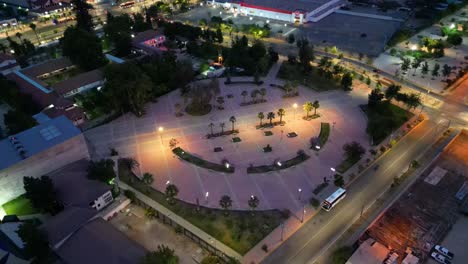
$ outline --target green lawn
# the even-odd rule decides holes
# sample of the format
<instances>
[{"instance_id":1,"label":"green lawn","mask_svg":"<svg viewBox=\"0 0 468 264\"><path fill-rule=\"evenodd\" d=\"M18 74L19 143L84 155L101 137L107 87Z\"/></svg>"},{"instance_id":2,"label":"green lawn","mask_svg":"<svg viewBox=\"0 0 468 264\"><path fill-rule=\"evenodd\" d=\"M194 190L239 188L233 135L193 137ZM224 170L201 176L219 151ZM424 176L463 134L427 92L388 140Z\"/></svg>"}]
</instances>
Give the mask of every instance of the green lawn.
<instances>
[{"instance_id":1,"label":"green lawn","mask_svg":"<svg viewBox=\"0 0 468 264\"><path fill-rule=\"evenodd\" d=\"M20 196L2 205L3 208L7 215L16 215L20 216L34 214L39 213L37 209L34 208L29 200L23 195Z\"/></svg>"},{"instance_id":2,"label":"green lawn","mask_svg":"<svg viewBox=\"0 0 468 264\"><path fill-rule=\"evenodd\" d=\"M403 124L410 119L413 115L412 113L401 108L388 102L389 101L385 101L380 103L376 106L371 108L366 105L360 105L361 109L365 112L368 118L367 132L373 139L373 144L376 145L383 141L386 138L395 130L399 128Z\"/></svg>"},{"instance_id":3,"label":"green lawn","mask_svg":"<svg viewBox=\"0 0 468 264\"><path fill-rule=\"evenodd\" d=\"M277 77L286 80L292 81L296 81L301 84L304 84L308 87L317 91L326 91L330 90L341 89L340 84L338 81L327 79L317 74L317 68L312 66L312 70L310 73L306 74L303 72L301 66L298 64L292 64L285 62L281 64Z\"/></svg>"},{"instance_id":4,"label":"green lawn","mask_svg":"<svg viewBox=\"0 0 468 264\"><path fill-rule=\"evenodd\" d=\"M320 147L322 148L326 143L328 139L330 132L330 124L328 123L323 123L322 121L321 126L321 128L318 139Z\"/></svg>"},{"instance_id":5,"label":"green lawn","mask_svg":"<svg viewBox=\"0 0 468 264\"><path fill-rule=\"evenodd\" d=\"M282 213L278 210L257 211L253 214L249 211L232 211L226 216L222 210L201 207L199 212L196 211L196 205L191 204L178 200L172 205L169 204L164 194L146 185L131 173L121 164L119 164L119 176L122 181L130 185L139 191L172 211L193 224L242 255L246 253L285 220Z\"/></svg>"}]
</instances>

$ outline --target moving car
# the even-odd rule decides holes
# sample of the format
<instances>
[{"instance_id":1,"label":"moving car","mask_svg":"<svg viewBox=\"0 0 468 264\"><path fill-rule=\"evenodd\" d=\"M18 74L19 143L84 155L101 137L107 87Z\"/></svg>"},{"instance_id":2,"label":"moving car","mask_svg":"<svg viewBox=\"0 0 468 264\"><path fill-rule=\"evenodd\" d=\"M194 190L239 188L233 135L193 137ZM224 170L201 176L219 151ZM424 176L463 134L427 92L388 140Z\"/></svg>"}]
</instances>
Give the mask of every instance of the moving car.
<instances>
[{"instance_id":1,"label":"moving car","mask_svg":"<svg viewBox=\"0 0 468 264\"><path fill-rule=\"evenodd\" d=\"M436 252L432 252L431 255L432 258L438 262L442 264L451 264L451 263L447 258L440 254Z\"/></svg>"},{"instance_id":2,"label":"moving car","mask_svg":"<svg viewBox=\"0 0 468 264\"><path fill-rule=\"evenodd\" d=\"M443 255L449 259L453 259L454 255L453 253L448 250L448 249L443 247L439 245L436 245L434 248L437 252Z\"/></svg>"}]
</instances>

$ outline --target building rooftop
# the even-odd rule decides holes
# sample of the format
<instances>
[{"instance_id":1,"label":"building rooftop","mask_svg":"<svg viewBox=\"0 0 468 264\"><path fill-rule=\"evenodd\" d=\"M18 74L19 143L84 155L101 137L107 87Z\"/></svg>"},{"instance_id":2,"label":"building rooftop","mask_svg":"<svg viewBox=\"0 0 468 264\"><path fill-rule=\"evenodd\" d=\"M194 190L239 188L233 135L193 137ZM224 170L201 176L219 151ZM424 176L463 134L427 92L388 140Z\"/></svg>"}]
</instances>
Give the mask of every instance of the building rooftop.
<instances>
[{"instance_id":1,"label":"building rooftop","mask_svg":"<svg viewBox=\"0 0 468 264\"><path fill-rule=\"evenodd\" d=\"M284 12L286 11L290 13L297 11L305 11L309 12L314 10L324 4L330 1L328 0L273 0L275 1L267 0L240 0L239 3L242 6L260 9L267 11L280 12Z\"/></svg>"},{"instance_id":2,"label":"building rooftop","mask_svg":"<svg viewBox=\"0 0 468 264\"><path fill-rule=\"evenodd\" d=\"M71 91L87 85L93 83L98 82L103 80L104 78L102 71L100 69L96 69L88 72L83 73L63 81L57 83L51 86L51 88L59 94L62 95L66 94Z\"/></svg>"},{"instance_id":3,"label":"building rooftop","mask_svg":"<svg viewBox=\"0 0 468 264\"><path fill-rule=\"evenodd\" d=\"M111 189L111 186L96 180L89 180L87 177L87 172L89 161L85 159L80 160L65 166L53 172L48 174L52 178L60 199L64 204L66 206L90 207L90 203ZM81 188L76 188L77 185Z\"/></svg>"},{"instance_id":4,"label":"building rooftop","mask_svg":"<svg viewBox=\"0 0 468 264\"><path fill-rule=\"evenodd\" d=\"M49 242L52 248L58 248L63 243L65 239L71 235L83 226L94 217L95 217L98 212L91 208L70 207L66 207L63 211L56 215L50 218L42 227L47 234Z\"/></svg>"},{"instance_id":5,"label":"building rooftop","mask_svg":"<svg viewBox=\"0 0 468 264\"><path fill-rule=\"evenodd\" d=\"M73 64L69 59L65 57L60 57L62 58L46 61L46 62L30 66L21 70L22 73L26 75L31 77L35 77L50 73L56 71L69 67L73 66Z\"/></svg>"},{"instance_id":6,"label":"building rooftop","mask_svg":"<svg viewBox=\"0 0 468 264\"><path fill-rule=\"evenodd\" d=\"M62 143L82 133L81 131L73 125L73 123L64 116L59 116L59 117L49 120L43 123L5 139L0 141L0 170L11 166L23 160L16 147L9 138L15 138L19 143L23 148L27 157L33 156L54 146Z\"/></svg>"},{"instance_id":7,"label":"building rooftop","mask_svg":"<svg viewBox=\"0 0 468 264\"><path fill-rule=\"evenodd\" d=\"M377 242L372 239L368 239L363 242L346 263L347 264L381 264L386 259L390 252L385 246Z\"/></svg>"},{"instance_id":8,"label":"building rooftop","mask_svg":"<svg viewBox=\"0 0 468 264\"><path fill-rule=\"evenodd\" d=\"M145 255L146 251L143 247L128 238L109 223L100 218L91 221L75 232L56 252L65 263L72 264L99 264L103 263L110 264L131 264L138 263L141 258Z\"/></svg>"},{"instance_id":9,"label":"building rooftop","mask_svg":"<svg viewBox=\"0 0 468 264\"><path fill-rule=\"evenodd\" d=\"M164 34L156 30L150 29L136 34L134 38L132 39L132 43L135 45L140 43L154 38L158 36L162 36Z\"/></svg>"}]
</instances>

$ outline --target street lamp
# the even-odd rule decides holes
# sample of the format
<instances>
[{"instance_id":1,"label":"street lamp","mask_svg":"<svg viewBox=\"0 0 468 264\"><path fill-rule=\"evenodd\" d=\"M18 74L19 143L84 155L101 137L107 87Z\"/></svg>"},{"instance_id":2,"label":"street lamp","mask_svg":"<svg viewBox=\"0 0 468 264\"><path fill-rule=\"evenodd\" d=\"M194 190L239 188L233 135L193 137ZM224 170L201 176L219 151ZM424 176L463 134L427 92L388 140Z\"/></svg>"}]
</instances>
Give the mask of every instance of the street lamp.
<instances>
[{"instance_id":1,"label":"street lamp","mask_svg":"<svg viewBox=\"0 0 468 264\"><path fill-rule=\"evenodd\" d=\"M293 104L294 112L294 121L296 119L295 116L296 116L296 112L298 107L298 104L296 103Z\"/></svg>"},{"instance_id":2,"label":"street lamp","mask_svg":"<svg viewBox=\"0 0 468 264\"><path fill-rule=\"evenodd\" d=\"M300 187L298 190L298 200L301 201L301 196L302 190Z\"/></svg>"},{"instance_id":3,"label":"street lamp","mask_svg":"<svg viewBox=\"0 0 468 264\"><path fill-rule=\"evenodd\" d=\"M332 167L329 169L334 172L336 172L336 169Z\"/></svg>"},{"instance_id":4,"label":"street lamp","mask_svg":"<svg viewBox=\"0 0 468 264\"><path fill-rule=\"evenodd\" d=\"M169 185L171 183L170 180L167 180L166 183L166 185Z\"/></svg>"},{"instance_id":5,"label":"street lamp","mask_svg":"<svg viewBox=\"0 0 468 264\"><path fill-rule=\"evenodd\" d=\"M301 221L301 223L303 223L305 214L306 212L305 208L305 204L304 203L303 207Z\"/></svg>"},{"instance_id":6,"label":"street lamp","mask_svg":"<svg viewBox=\"0 0 468 264\"><path fill-rule=\"evenodd\" d=\"M412 45L410 49L413 51L417 50L417 48L418 48L416 44Z\"/></svg>"},{"instance_id":7,"label":"street lamp","mask_svg":"<svg viewBox=\"0 0 468 264\"><path fill-rule=\"evenodd\" d=\"M161 144L163 144L162 134L164 130L164 127L160 126L158 129L159 134L160 136Z\"/></svg>"},{"instance_id":8,"label":"street lamp","mask_svg":"<svg viewBox=\"0 0 468 264\"><path fill-rule=\"evenodd\" d=\"M208 202L209 192L206 192L205 195L205 202L207 203Z\"/></svg>"}]
</instances>

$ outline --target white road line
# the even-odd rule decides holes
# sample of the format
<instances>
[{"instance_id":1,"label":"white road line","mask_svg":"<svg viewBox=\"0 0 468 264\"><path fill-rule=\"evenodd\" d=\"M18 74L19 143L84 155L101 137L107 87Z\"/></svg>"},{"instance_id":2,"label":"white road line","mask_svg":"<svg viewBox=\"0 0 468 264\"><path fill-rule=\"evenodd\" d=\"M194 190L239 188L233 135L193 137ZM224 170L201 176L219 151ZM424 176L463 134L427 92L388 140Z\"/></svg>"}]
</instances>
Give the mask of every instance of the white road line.
<instances>
[{"instance_id":1,"label":"white road line","mask_svg":"<svg viewBox=\"0 0 468 264\"><path fill-rule=\"evenodd\" d=\"M292 29L287 32L283 34L284 37L296 30L296 28L294 28Z\"/></svg>"}]
</instances>

